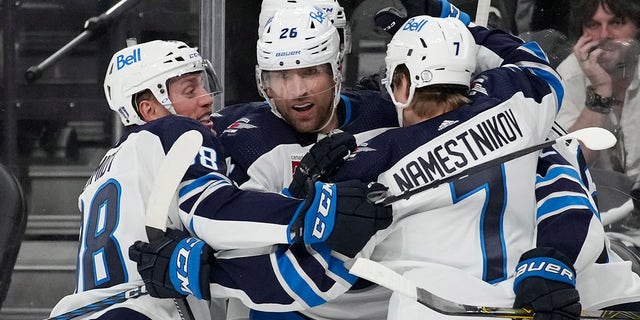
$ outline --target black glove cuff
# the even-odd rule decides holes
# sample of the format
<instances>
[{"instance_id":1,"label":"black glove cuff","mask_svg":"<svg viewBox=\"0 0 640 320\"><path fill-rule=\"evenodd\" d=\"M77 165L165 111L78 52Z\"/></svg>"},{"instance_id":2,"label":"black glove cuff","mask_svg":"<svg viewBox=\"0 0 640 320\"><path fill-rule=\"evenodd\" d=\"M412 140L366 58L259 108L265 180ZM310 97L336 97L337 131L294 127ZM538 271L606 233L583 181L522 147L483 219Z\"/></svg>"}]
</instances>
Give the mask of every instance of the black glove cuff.
<instances>
[{"instance_id":1,"label":"black glove cuff","mask_svg":"<svg viewBox=\"0 0 640 320\"><path fill-rule=\"evenodd\" d=\"M516 269L516 274L514 284L514 292L518 292L518 286L523 280L529 277L541 277L545 279L566 283L575 288L575 270L572 265L565 256L554 248L543 247L539 248L535 248L524 253L521 257Z\"/></svg>"}]
</instances>

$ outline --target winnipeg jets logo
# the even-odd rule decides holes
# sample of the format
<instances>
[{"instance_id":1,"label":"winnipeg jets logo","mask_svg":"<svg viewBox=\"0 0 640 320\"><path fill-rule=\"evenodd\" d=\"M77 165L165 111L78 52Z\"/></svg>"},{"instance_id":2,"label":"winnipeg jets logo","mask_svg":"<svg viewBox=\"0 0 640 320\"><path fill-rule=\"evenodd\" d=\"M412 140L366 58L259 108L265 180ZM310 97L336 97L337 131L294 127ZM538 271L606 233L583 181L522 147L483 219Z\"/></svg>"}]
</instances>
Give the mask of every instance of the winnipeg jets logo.
<instances>
[{"instance_id":1,"label":"winnipeg jets logo","mask_svg":"<svg viewBox=\"0 0 640 320\"><path fill-rule=\"evenodd\" d=\"M358 153L365 152L374 152L377 150L376 149L369 147L367 143L365 142L358 146L357 147L355 151L350 153L349 154L345 159L347 161L349 161L357 156Z\"/></svg>"},{"instance_id":2,"label":"winnipeg jets logo","mask_svg":"<svg viewBox=\"0 0 640 320\"><path fill-rule=\"evenodd\" d=\"M224 131L224 133L235 133L240 129L249 129L258 128L248 122L251 121L247 118L240 118L235 122L228 126Z\"/></svg>"},{"instance_id":3,"label":"winnipeg jets logo","mask_svg":"<svg viewBox=\"0 0 640 320\"><path fill-rule=\"evenodd\" d=\"M474 95L478 93L482 94L486 96L488 93L486 89L483 85L483 83L485 79L483 75L472 82L470 87L470 91L469 95Z\"/></svg>"},{"instance_id":4,"label":"winnipeg jets logo","mask_svg":"<svg viewBox=\"0 0 640 320\"><path fill-rule=\"evenodd\" d=\"M459 122L458 120L445 120L439 125L438 130L439 131L440 131L446 128Z\"/></svg>"}]
</instances>

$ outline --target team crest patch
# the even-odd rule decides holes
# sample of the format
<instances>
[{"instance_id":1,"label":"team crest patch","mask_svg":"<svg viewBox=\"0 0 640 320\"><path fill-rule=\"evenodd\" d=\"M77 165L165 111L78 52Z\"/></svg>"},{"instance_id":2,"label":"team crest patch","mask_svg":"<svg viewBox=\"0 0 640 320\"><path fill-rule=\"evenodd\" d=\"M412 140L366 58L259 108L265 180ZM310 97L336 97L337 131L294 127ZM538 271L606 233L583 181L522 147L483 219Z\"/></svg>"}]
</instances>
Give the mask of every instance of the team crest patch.
<instances>
[{"instance_id":1,"label":"team crest patch","mask_svg":"<svg viewBox=\"0 0 640 320\"><path fill-rule=\"evenodd\" d=\"M249 129L258 128L248 122L251 121L247 118L240 118L226 128L223 132L226 133L235 133L240 129Z\"/></svg>"},{"instance_id":2,"label":"team crest patch","mask_svg":"<svg viewBox=\"0 0 640 320\"><path fill-rule=\"evenodd\" d=\"M304 154L292 154L291 157L291 173L293 179L293 176L297 167L299 166Z\"/></svg>"},{"instance_id":3,"label":"team crest patch","mask_svg":"<svg viewBox=\"0 0 640 320\"><path fill-rule=\"evenodd\" d=\"M485 80L485 76L482 76L476 79L471 83L469 95L471 96L476 94L478 93L482 94L486 96L488 95L488 93L486 89L483 85L483 84Z\"/></svg>"},{"instance_id":4,"label":"team crest patch","mask_svg":"<svg viewBox=\"0 0 640 320\"><path fill-rule=\"evenodd\" d=\"M358 153L365 152L372 152L376 151L376 149L369 147L366 142L356 147L355 151L350 153L346 158L345 160L349 161L357 156Z\"/></svg>"}]
</instances>

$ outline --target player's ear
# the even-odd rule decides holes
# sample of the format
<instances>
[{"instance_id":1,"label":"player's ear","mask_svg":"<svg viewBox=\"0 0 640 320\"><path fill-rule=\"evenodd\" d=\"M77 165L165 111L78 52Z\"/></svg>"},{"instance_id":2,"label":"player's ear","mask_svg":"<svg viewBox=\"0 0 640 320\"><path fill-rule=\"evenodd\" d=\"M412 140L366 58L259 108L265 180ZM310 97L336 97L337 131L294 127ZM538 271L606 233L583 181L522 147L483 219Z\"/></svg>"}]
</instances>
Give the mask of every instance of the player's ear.
<instances>
[{"instance_id":1,"label":"player's ear","mask_svg":"<svg viewBox=\"0 0 640 320\"><path fill-rule=\"evenodd\" d=\"M152 99L144 99L140 101L138 108L140 115L145 122L149 122L156 119L160 118L166 115L165 111L167 110L164 107L160 105Z\"/></svg>"}]
</instances>

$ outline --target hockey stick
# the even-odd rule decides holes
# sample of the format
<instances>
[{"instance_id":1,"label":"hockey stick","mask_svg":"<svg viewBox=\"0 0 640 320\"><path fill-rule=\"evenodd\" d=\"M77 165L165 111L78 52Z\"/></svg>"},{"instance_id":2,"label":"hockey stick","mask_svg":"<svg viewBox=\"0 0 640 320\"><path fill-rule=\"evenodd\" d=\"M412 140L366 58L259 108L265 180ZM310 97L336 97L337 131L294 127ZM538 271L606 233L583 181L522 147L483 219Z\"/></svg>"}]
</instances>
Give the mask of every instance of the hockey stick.
<instances>
[{"instance_id":1,"label":"hockey stick","mask_svg":"<svg viewBox=\"0 0 640 320\"><path fill-rule=\"evenodd\" d=\"M90 313L102 310L112 305L126 301L126 300L136 298L140 296L148 294L146 290L144 285L143 285L111 296L90 304L84 306L70 311L63 314L45 319L46 320L68 320Z\"/></svg>"},{"instance_id":2,"label":"hockey stick","mask_svg":"<svg viewBox=\"0 0 640 320\"><path fill-rule=\"evenodd\" d=\"M480 26L487 27L488 22L489 10L491 4L491 0L478 0L478 3L474 22L475 24Z\"/></svg>"},{"instance_id":3,"label":"hockey stick","mask_svg":"<svg viewBox=\"0 0 640 320\"><path fill-rule=\"evenodd\" d=\"M371 260L360 258L355 259L346 263L350 273L396 292L398 292L439 313L454 316L487 317L502 318L525 319L533 319L534 314L532 310L524 308L490 307L486 306L478 306L462 304L445 299L430 292L423 288L417 287L412 281L380 263ZM582 310L581 319L640 319L640 312L601 310Z\"/></svg>"},{"instance_id":4,"label":"hockey stick","mask_svg":"<svg viewBox=\"0 0 640 320\"><path fill-rule=\"evenodd\" d=\"M168 152L159 169L159 174L154 182L153 188L150 196L147 202L146 217L146 231L149 241L162 237L165 234L170 205L178 188L179 184L188 168L192 163L202 144L203 138L201 134L195 130L191 130L182 134L174 143ZM181 299L174 299L178 312L183 320L191 320L195 319L186 299L186 297Z\"/></svg>"},{"instance_id":5,"label":"hockey stick","mask_svg":"<svg viewBox=\"0 0 640 320\"><path fill-rule=\"evenodd\" d=\"M617 140L613 134L605 129L597 127L588 127L564 135L554 140L550 140L540 144L524 148L488 161L479 164L464 170L457 174L408 190L397 195L392 195L375 201L376 204L380 204L386 206L403 199L408 199L413 195L439 186L446 183L459 180L465 177L484 170L495 165L506 162L530 153L543 149L556 143L572 139L577 139L581 141L584 146L592 150L601 150L609 148L615 144Z\"/></svg>"},{"instance_id":6,"label":"hockey stick","mask_svg":"<svg viewBox=\"0 0 640 320\"><path fill-rule=\"evenodd\" d=\"M183 134L175 141L162 162L147 202L146 219L146 229L149 240L162 236L166 230L167 217L171 201L186 170L192 162L202 143L202 136L198 131L192 130ZM99 311L118 303L144 295L148 294L144 285L103 299L98 301L45 320L69 320L90 313ZM179 312L184 320L183 310L194 319L190 309L186 303L186 299L180 299L176 304Z\"/></svg>"}]
</instances>

